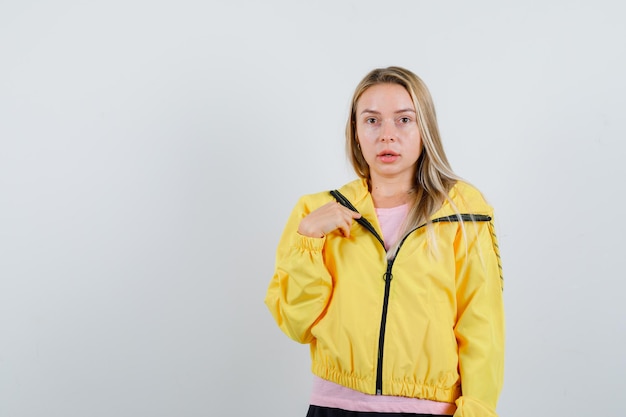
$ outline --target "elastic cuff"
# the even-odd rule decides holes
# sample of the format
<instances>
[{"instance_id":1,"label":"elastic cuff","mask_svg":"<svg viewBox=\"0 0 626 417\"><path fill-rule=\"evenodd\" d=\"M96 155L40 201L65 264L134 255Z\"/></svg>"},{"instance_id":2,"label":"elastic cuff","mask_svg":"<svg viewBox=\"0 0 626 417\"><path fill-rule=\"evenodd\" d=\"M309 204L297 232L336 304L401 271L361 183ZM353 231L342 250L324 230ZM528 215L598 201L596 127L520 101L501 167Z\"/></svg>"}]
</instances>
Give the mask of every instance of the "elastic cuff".
<instances>
[{"instance_id":1,"label":"elastic cuff","mask_svg":"<svg viewBox=\"0 0 626 417\"><path fill-rule=\"evenodd\" d=\"M456 401L457 410L454 415L454 417L498 417L498 416L494 409L493 409L478 399L465 396L460 396Z\"/></svg>"},{"instance_id":2,"label":"elastic cuff","mask_svg":"<svg viewBox=\"0 0 626 417\"><path fill-rule=\"evenodd\" d=\"M326 237L317 238L305 236L298 233L297 232L291 245L297 248L303 250L315 252L321 252L324 246L325 241Z\"/></svg>"}]
</instances>

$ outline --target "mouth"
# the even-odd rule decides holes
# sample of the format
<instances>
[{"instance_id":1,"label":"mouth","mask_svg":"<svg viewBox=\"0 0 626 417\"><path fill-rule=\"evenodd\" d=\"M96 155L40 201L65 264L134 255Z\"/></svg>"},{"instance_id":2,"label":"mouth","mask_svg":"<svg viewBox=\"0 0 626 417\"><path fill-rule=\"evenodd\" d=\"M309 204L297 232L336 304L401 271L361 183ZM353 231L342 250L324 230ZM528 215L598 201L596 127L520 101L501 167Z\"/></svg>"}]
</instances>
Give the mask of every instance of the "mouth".
<instances>
[{"instance_id":1,"label":"mouth","mask_svg":"<svg viewBox=\"0 0 626 417\"><path fill-rule=\"evenodd\" d=\"M397 161L399 157L399 153L389 150L384 150L380 152L377 155L378 160L386 164L388 164L393 163Z\"/></svg>"},{"instance_id":2,"label":"mouth","mask_svg":"<svg viewBox=\"0 0 626 417\"><path fill-rule=\"evenodd\" d=\"M389 150L383 150L377 154L377 156L382 157L392 157L399 156L399 154L393 151Z\"/></svg>"}]
</instances>

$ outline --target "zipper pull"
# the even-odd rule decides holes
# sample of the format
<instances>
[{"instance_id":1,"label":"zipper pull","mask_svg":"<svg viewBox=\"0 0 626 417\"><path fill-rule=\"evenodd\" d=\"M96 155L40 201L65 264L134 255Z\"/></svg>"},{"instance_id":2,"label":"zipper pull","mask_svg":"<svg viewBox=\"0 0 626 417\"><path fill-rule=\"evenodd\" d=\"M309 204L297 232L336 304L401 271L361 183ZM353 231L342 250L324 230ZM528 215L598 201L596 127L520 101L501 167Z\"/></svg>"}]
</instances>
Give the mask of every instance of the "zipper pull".
<instances>
[{"instance_id":1,"label":"zipper pull","mask_svg":"<svg viewBox=\"0 0 626 417\"><path fill-rule=\"evenodd\" d=\"M387 269L383 276L383 280L386 281L390 281L393 279L393 275L391 271L392 267L392 263L390 262L388 262Z\"/></svg>"}]
</instances>

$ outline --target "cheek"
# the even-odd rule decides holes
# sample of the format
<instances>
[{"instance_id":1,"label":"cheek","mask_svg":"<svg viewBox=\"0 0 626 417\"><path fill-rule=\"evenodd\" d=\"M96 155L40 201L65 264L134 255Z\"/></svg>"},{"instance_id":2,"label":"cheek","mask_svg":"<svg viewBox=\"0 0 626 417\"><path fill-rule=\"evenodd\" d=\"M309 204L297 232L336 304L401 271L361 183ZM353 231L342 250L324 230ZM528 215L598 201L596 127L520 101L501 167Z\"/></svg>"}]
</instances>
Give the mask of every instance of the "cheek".
<instances>
[{"instance_id":1,"label":"cheek","mask_svg":"<svg viewBox=\"0 0 626 417\"><path fill-rule=\"evenodd\" d=\"M357 125L355 129L355 131L357 139L363 138L364 134L362 127L359 125Z\"/></svg>"},{"instance_id":2,"label":"cheek","mask_svg":"<svg viewBox=\"0 0 626 417\"><path fill-rule=\"evenodd\" d=\"M375 146L372 141L367 138L359 137L360 151L361 154L368 164L370 164L375 156L376 151Z\"/></svg>"},{"instance_id":3,"label":"cheek","mask_svg":"<svg viewBox=\"0 0 626 417\"><path fill-rule=\"evenodd\" d=\"M421 141L418 141L415 146L414 151L416 161L417 160L423 151L423 147L422 146Z\"/></svg>"},{"instance_id":4,"label":"cheek","mask_svg":"<svg viewBox=\"0 0 626 417\"><path fill-rule=\"evenodd\" d=\"M422 143L421 136L418 129L416 128L414 132L411 132L410 137L411 137L411 141L414 145L416 147L419 149L423 148L422 147Z\"/></svg>"},{"instance_id":5,"label":"cheek","mask_svg":"<svg viewBox=\"0 0 626 417\"><path fill-rule=\"evenodd\" d=\"M357 140L358 138L362 145L364 141L372 140L376 135L373 128L357 125L356 132Z\"/></svg>"}]
</instances>

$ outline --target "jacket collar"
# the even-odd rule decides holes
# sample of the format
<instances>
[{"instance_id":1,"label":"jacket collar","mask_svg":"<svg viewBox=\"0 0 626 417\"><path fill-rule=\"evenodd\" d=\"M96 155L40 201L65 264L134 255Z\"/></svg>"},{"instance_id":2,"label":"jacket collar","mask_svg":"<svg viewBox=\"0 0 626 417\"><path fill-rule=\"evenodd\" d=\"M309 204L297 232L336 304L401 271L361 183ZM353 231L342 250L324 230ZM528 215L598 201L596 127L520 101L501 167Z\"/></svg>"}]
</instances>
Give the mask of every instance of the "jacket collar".
<instances>
[{"instance_id":1,"label":"jacket collar","mask_svg":"<svg viewBox=\"0 0 626 417\"><path fill-rule=\"evenodd\" d=\"M431 220L450 216L454 216L458 213L462 213L492 216L493 209L487 204L479 191L471 185L462 181L457 181L450 191L449 196L456 208L449 201L445 201L439 209L431 216ZM361 214L367 218L372 219L376 218L375 210L372 198L369 192L368 184L365 179L356 179L344 185L339 190L358 210Z\"/></svg>"}]
</instances>

